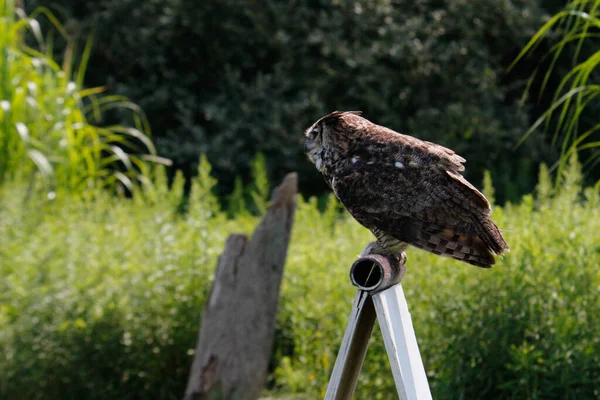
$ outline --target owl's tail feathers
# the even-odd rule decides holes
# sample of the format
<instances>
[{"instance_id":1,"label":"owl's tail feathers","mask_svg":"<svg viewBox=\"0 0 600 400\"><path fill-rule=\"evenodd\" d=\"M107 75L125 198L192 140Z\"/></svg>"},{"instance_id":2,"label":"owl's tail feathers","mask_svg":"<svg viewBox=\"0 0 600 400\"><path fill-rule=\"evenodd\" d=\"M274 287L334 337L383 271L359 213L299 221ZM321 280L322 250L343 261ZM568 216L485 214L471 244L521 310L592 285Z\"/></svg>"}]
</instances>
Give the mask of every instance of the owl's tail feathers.
<instances>
[{"instance_id":1,"label":"owl's tail feathers","mask_svg":"<svg viewBox=\"0 0 600 400\"><path fill-rule=\"evenodd\" d=\"M487 244L487 241L483 240L478 233L470 234L460 234L448 231L432 231L422 230L417 233L416 241L410 244L414 246L441 256L448 257L474 265L485 268L490 268L495 262L494 254L499 254Z\"/></svg>"},{"instance_id":2,"label":"owl's tail feathers","mask_svg":"<svg viewBox=\"0 0 600 400\"><path fill-rule=\"evenodd\" d=\"M474 265L486 268L491 267L495 262L494 257L482 240L478 236L474 236L445 231L429 232L422 230L417 233L417 240L412 243L414 246L441 256L448 257Z\"/></svg>"},{"instance_id":3,"label":"owl's tail feathers","mask_svg":"<svg viewBox=\"0 0 600 400\"><path fill-rule=\"evenodd\" d=\"M484 218L474 220L474 226L477 233L486 246L496 255L501 255L505 252L511 251L510 250L499 229L489 217L485 216Z\"/></svg>"}]
</instances>

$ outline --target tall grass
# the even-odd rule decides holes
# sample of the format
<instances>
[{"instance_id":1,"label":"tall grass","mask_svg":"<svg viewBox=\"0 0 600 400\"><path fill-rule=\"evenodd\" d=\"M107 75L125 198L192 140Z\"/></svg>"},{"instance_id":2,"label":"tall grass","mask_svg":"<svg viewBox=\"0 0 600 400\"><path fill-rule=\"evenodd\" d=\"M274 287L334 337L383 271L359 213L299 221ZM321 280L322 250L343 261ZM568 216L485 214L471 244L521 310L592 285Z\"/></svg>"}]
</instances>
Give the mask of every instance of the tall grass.
<instances>
[{"instance_id":1,"label":"tall grass","mask_svg":"<svg viewBox=\"0 0 600 400\"><path fill-rule=\"evenodd\" d=\"M16 176L34 183L36 176L42 176L44 189L50 193L65 191L83 193L94 187L114 186L118 182L131 190L143 180L143 174L148 172L147 161L169 162L156 156L156 151L149 137L150 129L144 113L134 104L119 96L103 95L104 88L83 88L82 83L91 48L91 39L86 42L79 65L74 65L72 53L76 50L61 25L48 10L40 8L29 17L15 5L15 0L0 0L0 185ZM69 43L64 63L60 66L52 58L52 35L45 40L36 17L47 17ZM100 121L102 112L114 108L130 109L135 126L98 126L91 123ZM34 42L35 46L29 46L27 42Z\"/></svg>"},{"instance_id":2,"label":"tall grass","mask_svg":"<svg viewBox=\"0 0 600 400\"><path fill-rule=\"evenodd\" d=\"M511 67L536 48L550 32L557 32L561 39L554 45L546 56L550 61L550 66L545 72L542 83L540 97L545 90L556 63L568 50L572 50L574 66L562 79L554 94L551 106L531 127L523 136L520 142L525 140L542 125L549 131L554 119L552 138L552 143L560 146L562 156L557 164L558 170L557 176L561 176L571 153L591 149L593 154L585 162L590 169L600 162L600 138L598 134L600 127L600 120L582 133L579 126L580 119L589 112L592 104L597 105L600 92L600 83L596 82L599 76L600 52L598 44L600 23L600 0L572 0L558 13L545 23L524 48L514 61ZM587 44L592 50L582 57L582 50ZM530 85L539 71L536 71L530 79Z\"/></svg>"},{"instance_id":3,"label":"tall grass","mask_svg":"<svg viewBox=\"0 0 600 400\"><path fill-rule=\"evenodd\" d=\"M185 218L177 212L183 180L180 175L169 191L164 173L158 174L157 183L132 201L123 201L100 190L94 203L74 201L69 195L51 202L42 196L34 196L26 206L21 199L27 187L14 182L0 188L0 323L0 398L173 399L182 396L197 336L199 319L218 257L229 232L251 232L259 220L250 210L266 206L261 194L262 178L246 190L256 194L235 202L244 209L233 218L219 208L208 163L202 159ZM416 250L409 250L407 272L403 284L435 399L586 399L597 398L600 370L599 267L600 196L597 190L580 188L581 172L574 157L556 186L550 181L548 169L543 167L536 195L526 196L520 204L494 208L493 218L503 230L512 252L488 271ZM323 211L316 199L300 200L283 281L269 389L275 394L297 392L309 399L322 398L346 324L354 292L348 279L348 267L372 236L342 210L333 196ZM358 399L395 399L394 385L381 337L376 328L358 387ZM488 177L485 191L490 194L492 186ZM32 207L44 212L30 213Z\"/></svg>"}]
</instances>

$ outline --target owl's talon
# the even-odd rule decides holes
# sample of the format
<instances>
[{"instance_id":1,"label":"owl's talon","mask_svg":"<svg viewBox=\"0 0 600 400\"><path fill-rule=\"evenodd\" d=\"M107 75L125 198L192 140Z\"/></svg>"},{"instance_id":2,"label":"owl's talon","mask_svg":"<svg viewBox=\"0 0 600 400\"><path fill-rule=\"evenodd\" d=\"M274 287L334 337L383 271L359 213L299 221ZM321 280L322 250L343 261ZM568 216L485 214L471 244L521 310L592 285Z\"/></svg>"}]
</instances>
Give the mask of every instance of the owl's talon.
<instances>
[{"instance_id":1,"label":"owl's talon","mask_svg":"<svg viewBox=\"0 0 600 400\"><path fill-rule=\"evenodd\" d=\"M407 257L405 252L402 252L398 257L398 262L400 266L406 265L406 263Z\"/></svg>"},{"instance_id":2,"label":"owl's talon","mask_svg":"<svg viewBox=\"0 0 600 400\"><path fill-rule=\"evenodd\" d=\"M365 256L374 254L383 256L395 259L401 266L406 264L407 255L403 250L400 254L396 253L391 253L382 246L376 241L369 243L363 250L359 256Z\"/></svg>"}]
</instances>

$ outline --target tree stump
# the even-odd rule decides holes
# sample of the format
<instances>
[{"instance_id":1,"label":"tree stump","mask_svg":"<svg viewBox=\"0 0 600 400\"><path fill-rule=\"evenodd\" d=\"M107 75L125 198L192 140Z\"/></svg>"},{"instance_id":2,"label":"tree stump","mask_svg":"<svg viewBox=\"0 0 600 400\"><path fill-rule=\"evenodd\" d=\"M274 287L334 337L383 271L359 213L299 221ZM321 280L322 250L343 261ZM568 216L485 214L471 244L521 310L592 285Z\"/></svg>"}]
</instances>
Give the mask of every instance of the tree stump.
<instances>
[{"instance_id":1,"label":"tree stump","mask_svg":"<svg viewBox=\"0 0 600 400\"><path fill-rule=\"evenodd\" d=\"M227 238L224 250L218 261L215 276L203 315L195 354L185 394L185 400L220 399L253 400L259 397L265 381L275 333L275 322L281 281L296 208L297 176L293 173L287 175L281 185L274 190L269 208L249 241L244 234L232 234Z\"/></svg>"}]
</instances>

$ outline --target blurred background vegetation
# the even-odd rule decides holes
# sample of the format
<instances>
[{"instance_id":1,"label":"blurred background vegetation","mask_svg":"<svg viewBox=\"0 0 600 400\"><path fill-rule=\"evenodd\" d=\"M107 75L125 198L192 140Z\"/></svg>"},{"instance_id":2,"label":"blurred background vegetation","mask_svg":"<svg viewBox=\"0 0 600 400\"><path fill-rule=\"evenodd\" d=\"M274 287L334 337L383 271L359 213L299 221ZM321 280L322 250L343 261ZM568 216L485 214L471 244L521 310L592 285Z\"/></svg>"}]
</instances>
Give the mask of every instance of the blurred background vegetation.
<instances>
[{"instance_id":1,"label":"blurred background vegetation","mask_svg":"<svg viewBox=\"0 0 600 400\"><path fill-rule=\"evenodd\" d=\"M259 221L246 206L233 219L221 210L213 193L208 164L204 161L192 185L190 206L185 218L175 212L184 182L180 174L171 190L167 187L165 171L156 174L154 189L127 201L98 190L92 203L65 196L50 200L39 195L24 203L27 186L17 183L0 187L0 394L5 399L175 399L183 395L196 340L199 316L209 293L212 275L226 236L233 231L250 233ZM404 286L419 344L435 399L596 399L600 380L600 322L597 311L600 307L600 248L597 233L600 229L600 195L594 188L582 190L580 169L574 161L555 187L544 168L535 195L527 195L519 205L495 206L494 219L503 229L512 251L492 270L483 270L417 250L410 251ZM268 389L274 397L298 393L309 399L323 398L355 293L348 281L348 268L372 235L346 214L340 214L340 204L330 195L323 211L315 199L300 199L284 276ZM396 399L394 384L380 333L375 330L358 386L357 399ZM255 195L254 200L266 206L266 199Z\"/></svg>"},{"instance_id":2,"label":"blurred background vegetation","mask_svg":"<svg viewBox=\"0 0 600 400\"><path fill-rule=\"evenodd\" d=\"M92 2L65 0L0 0L0 394L0 398L172 399L182 396L198 330L198 321L222 244L229 232L251 232L265 208L271 185L290 169L300 171L302 190L284 280L267 390L275 396L297 393L311 399L323 396L343 332L354 291L347 282L347 267L372 236L346 215L302 153L302 130L333 109L361 109L373 121L453 148L468 159L468 177L496 204L493 215L513 250L493 270L486 271L411 250L405 288L434 398L596 399L600 397L600 319L600 273L600 196L597 163L600 158L598 85L600 0L549 1L453 1L321 0L275 1L103 0ZM375 399L396 398L381 338L375 333L356 398Z\"/></svg>"},{"instance_id":3,"label":"blurred background vegetation","mask_svg":"<svg viewBox=\"0 0 600 400\"><path fill-rule=\"evenodd\" d=\"M539 162L554 163L558 153L543 134L532 136L515 150L516 143L553 101L551 89L538 96L544 76L541 72L530 84L530 95L522 98L529 78L542 61L541 71L553 61L543 57L556 42L550 40L539 43L530 54L509 71L508 67L538 29L566 3L556 0L517 1L345 0L243 0L106 0L98 1L60 0L25 0L25 5L30 11L41 5L50 8L65 25L65 30L81 44L92 34L94 43L84 83L89 87L104 86L112 93L127 96L147 113L159 154L171 159L187 178L196 170L199 153L207 154L218 180L220 195L232 192L236 175L248 182L248 164L258 151L265 154L270 178L277 180L289 171L299 171L303 194L321 194L327 187L302 153L302 133L314 120L334 110L361 110L374 122L454 149L468 160L467 178L481 183L483 170L489 170L496 184L498 202L515 201L533 188ZM568 51L556 61L547 86L554 89L573 63ZM106 123L130 123L130 116L122 113L104 113ZM57 57L64 53L60 41L56 41Z\"/></svg>"}]
</instances>

